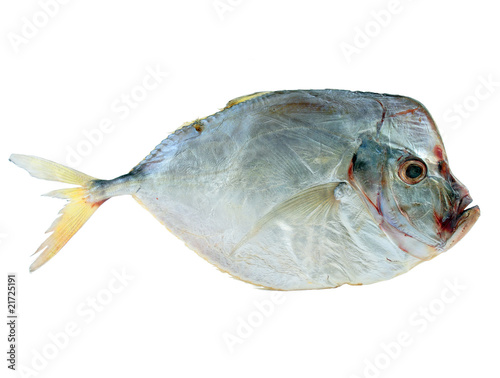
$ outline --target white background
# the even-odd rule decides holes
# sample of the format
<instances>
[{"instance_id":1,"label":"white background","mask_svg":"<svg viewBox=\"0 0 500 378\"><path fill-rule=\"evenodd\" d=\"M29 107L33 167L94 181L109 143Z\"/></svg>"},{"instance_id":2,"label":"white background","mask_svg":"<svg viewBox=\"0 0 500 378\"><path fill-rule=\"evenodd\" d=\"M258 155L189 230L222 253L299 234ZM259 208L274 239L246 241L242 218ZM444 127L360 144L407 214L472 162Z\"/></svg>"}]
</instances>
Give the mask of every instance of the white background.
<instances>
[{"instance_id":1,"label":"white background","mask_svg":"<svg viewBox=\"0 0 500 378\"><path fill-rule=\"evenodd\" d=\"M216 10L213 1L113 1L72 1L65 4L16 49L13 34L23 37L24 18L44 23L39 1L1 2L0 21L3 37L0 46L0 166L2 177L0 204L0 293L6 293L6 273L17 272L19 285L18 363L32 372L20 376L59 377L215 376L222 377L444 377L498 376L499 329L498 282L499 259L498 236L498 104L500 97L500 62L498 9L492 1L458 1L402 0L388 19L387 12L394 10L387 1L307 1L222 0L229 8ZM32 275L28 273L31 256L64 202L39 196L62 185L34 179L8 161L10 153L31 154L66 164L69 148L76 148L103 118L110 117L116 126L82 160L76 168L98 178L112 178L127 172L183 122L214 113L229 100L255 91L334 88L411 95L426 105L442 131L452 171L468 188L483 214L473 229L453 250L393 280L368 286L285 293L270 307L273 293L230 278L197 256L130 197L115 198L106 203L51 262ZM170 73L125 119L111 109L112 103L141 83L149 66ZM366 28L371 35L349 61L341 48L342 41L355 47L355 37ZM107 288L116 273L125 270L132 278L110 297ZM0 354L7 350L7 327L0 327ZM89 309L89 297L106 301L98 313ZM68 337L60 335L68 325L75 327L79 335ZM453 106L465 103L468 112L458 118ZM399 333L409 335L411 342L397 348ZM232 334L242 342L230 348L224 339ZM250 319L255 325L243 335L241 323ZM460 286L454 294L445 287L456 281ZM481 82L489 80L498 83L488 90ZM9 372L2 356L0 375ZM392 353L385 352L384 345L392 345ZM59 349L50 337L58 336ZM4 299L0 313L7 312Z\"/></svg>"}]
</instances>

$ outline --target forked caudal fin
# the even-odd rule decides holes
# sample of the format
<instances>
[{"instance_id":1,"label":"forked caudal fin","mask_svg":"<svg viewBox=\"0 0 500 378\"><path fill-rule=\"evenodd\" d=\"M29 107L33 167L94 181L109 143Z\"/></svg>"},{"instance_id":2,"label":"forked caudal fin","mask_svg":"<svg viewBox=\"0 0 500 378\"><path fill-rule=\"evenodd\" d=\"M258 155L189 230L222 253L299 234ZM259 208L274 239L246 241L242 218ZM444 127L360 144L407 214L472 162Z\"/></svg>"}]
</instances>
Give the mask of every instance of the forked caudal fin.
<instances>
[{"instance_id":1,"label":"forked caudal fin","mask_svg":"<svg viewBox=\"0 0 500 378\"><path fill-rule=\"evenodd\" d=\"M97 198L91 195L92 185L96 179L71 168L40 158L31 156L12 154L9 160L18 166L26 170L34 177L46 180L57 181L65 183L79 185L79 187L56 190L45 194L47 196L69 200L65 207L59 212L60 216L57 218L46 232L51 234L40 246L34 254L41 253L34 262L30 265L30 273L39 268L59 252L59 251L84 224L107 198Z\"/></svg>"}]
</instances>

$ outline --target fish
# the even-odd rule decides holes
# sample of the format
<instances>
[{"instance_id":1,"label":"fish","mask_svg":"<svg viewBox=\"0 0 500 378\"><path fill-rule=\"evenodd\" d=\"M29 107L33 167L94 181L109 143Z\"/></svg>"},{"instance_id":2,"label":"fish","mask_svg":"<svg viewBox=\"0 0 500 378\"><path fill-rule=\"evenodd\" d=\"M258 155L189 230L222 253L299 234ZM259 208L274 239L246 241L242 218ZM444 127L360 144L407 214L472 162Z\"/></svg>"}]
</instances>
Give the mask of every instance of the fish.
<instances>
[{"instance_id":1,"label":"fish","mask_svg":"<svg viewBox=\"0 0 500 378\"><path fill-rule=\"evenodd\" d=\"M166 138L145 158L128 173L109 180L98 179L66 166L33 156L14 154L9 159L36 178L76 185L45 194L68 201L48 231L50 235L35 252L38 256L29 268L32 273L55 256L101 205L114 196L130 195L192 250L222 271L238 279L263 288L278 290L298 290L335 288L345 284L354 285L371 284L396 277L448 250L464 237L479 218L479 206L470 206L472 199L467 189L451 172L441 136L428 110L418 101L404 96L345 90L324 89L320 90L288 90L256 93L230 100L224 108L210 116L186 123Z\"/></svg>"}]
</instances>

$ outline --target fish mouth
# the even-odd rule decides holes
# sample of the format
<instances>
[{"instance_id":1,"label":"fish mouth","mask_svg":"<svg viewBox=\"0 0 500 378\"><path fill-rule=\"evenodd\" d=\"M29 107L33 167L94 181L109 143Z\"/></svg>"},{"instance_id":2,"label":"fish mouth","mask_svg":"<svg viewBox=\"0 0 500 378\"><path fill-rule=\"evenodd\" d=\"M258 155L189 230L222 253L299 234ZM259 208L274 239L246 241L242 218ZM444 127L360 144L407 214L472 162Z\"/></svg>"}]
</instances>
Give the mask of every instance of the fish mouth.
<instances>
[{"instance_id":1,"label":"fish mouth","mask_svg":"<svg viewBox=\"0 0 500 378\"><path fill-rule=\"evenodd\" d=\"M442 226L448 233L449 237L440 249L445 251L451 248L463 238L477 221L480 215L480 209L478 205L467 208L472 202L472 199L468 194L459 201L456 212L458 215L445 222Z\"/></svg>"},{"instance_id":2,"label":"fish mouth","mask_svg":"<svg viewBox=\"0 0 500 378\"><path fill-rule=\"evenodd\" d=\"M460 214L459 217L462 216L466 209L472 202L473 201L470 195L466 194L468 195L463 196L459 202L457 209L457 213Z\"/></svg>"}]
</instances>

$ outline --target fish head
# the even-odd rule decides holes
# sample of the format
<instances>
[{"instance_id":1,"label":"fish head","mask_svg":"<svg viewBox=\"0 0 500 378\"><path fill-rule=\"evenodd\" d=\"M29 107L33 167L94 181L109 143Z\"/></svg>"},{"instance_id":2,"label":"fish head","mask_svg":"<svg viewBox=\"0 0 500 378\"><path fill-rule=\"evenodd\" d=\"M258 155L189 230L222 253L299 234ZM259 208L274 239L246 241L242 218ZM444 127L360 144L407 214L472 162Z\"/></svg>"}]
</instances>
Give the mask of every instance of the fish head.
<instances>
[{"instance_id":1,"label":"fish head","mask_svg":"<svg viewBox=\"0 0 500 378\"><path fill-rule=\"evenodd\" d=\"M370 138L364 138L352 160L349 170L349 180L383 231L400 249L421 260L428 260L452 247L467 233L477 220L480 214L478 205L467 209L472 200L468 190L451 172L442 143L437 143L430 151L421 148L417 150L396 147Z\"/></svg>"}]
</instances>

